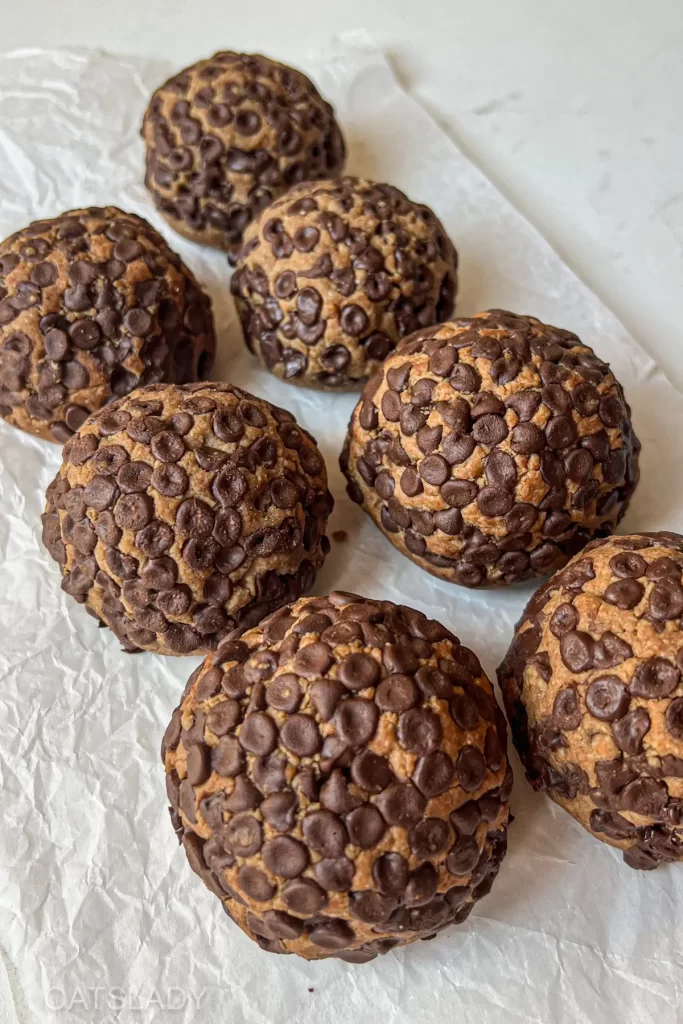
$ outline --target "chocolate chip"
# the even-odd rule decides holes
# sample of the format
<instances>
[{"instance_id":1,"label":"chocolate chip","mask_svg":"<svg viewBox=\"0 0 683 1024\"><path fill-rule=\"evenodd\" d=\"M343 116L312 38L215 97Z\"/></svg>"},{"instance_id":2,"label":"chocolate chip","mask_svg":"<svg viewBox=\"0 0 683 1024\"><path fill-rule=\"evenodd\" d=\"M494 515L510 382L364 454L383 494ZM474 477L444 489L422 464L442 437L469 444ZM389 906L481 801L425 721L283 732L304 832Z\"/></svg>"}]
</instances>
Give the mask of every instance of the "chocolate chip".
<instances>
[{"instance_id":1,"label":"chocolate chip","mask_svg":"<svg viewBox=\"0 0 683 1024\"><path fill-rule=\"evenodd\" d=\"M399 485L403 493L409 497L414 497L423 492L423 484L417 471L413 467L408 467L402 472ZM386 496L390 498L393 493L393 480L392 483L391 493Z\"/></svg>"},{"instance_id":2,"label":"chocolate chip","mask_svg":"<svg viewBox=\"0 0 683 1024\"><path fill-rule=\"evenodd\" d=\"M287 832L294 826L298 804L296 796L291 790L279 793L274 793L267 797L260 805L260 810L264 820L276 830L282 832Z\"/></svg>"},{"instance_id":3,"label":"chocolate chip","mask_svg":"<svg viewBox=\"0 0 683 1024\"><path fill-rule=\"evenodd\" d=\"M239 741L243 748L252 754L263 755L269 754L276 747L278 735L277 727L272 718L264 712L256 712L246 716L239 734Z\"/></svg>"},{"instance_id":4,"label":"chocolate chip","mask_svg":"<svg viewBox=\"0 0 683 1024\"><path fill-rule=\"evenodd\" d=\"M439 747L442 736L442 730L439 717L427 708L413 708L402 713L399 718L397 734L400 743L403 748L419 755L427 754Z\"/></svg>"},{"instance_id":5,"label":"chocolate chip","mask_svg":"<svg viewBox=\"0 0 683 1024\"><path fill-rule=\"evenodd\" d=\"M472 366L465 363L459 363L455 367L449 380L451 387L456 391L464 393L476 393L479 389L481 385L481 378L477 370Z\"/></svg>"},{"instance_id":6,"label":"chocolate chip","mask_svg":"<svg viewBox=\"0 0 683 1024\"><path fill-rule=\"evenodd\" d=\"M152 521L154 509L153 502L147 495L138 493L120 495L114 508L114 518L117 525L122 529L141 530Z\"/></svg>"},{"instance_id":7,"label":"chocolate chip","mask_svg":"<svg viewBox=\"0 0 683 1024\"><path fill-rule=\"evenodd\" d=\"M118 488L114 482L110 477L102 476L94 476L87 484L84 489L83 497L87 505L100 513L113 505L118 495Z\"/></svg>"},{"instance_id":8,"label":"chocolate chip","mask_svg":"<svg viewBox=\"0 0 683 1024\"><path fill-rule=\"evenodd\" d=\"M630 695L653 699L660 699L671 694L678 684L680 677L680 671L666 659L661 657L653 657L644 662L637 667L629 685Z\"/></svg>"},{"instance_id":9,"label":"chocolate chip","mask_svg":"<svg viewBox=\"0 0 683 1024\"><path fill-rule=\"evenodd\" d=\"M151 438L151 451L155 458L164 463L175 463L182 457L185 451L185 446L181 436L171 431L162 431Z\"/></svg>"},{"instance_id":10,"label":"chocolate chip","mask_svg":"<svg viewBox=\"0 0 683 1024\"><path fill-rule=\"evenodd\" d=\"M476 443L472 435L458 436L455 431L443 438L441 449L444 456L450 465L460 465L466 462L473 453L476 447Z\"/></svg>"},{"instance_id":11,"label":"chocolate chip","mask_svg":"<svg viewBox=\"0 0 683 1024\"><path fill-rule=\"evenodd\" d=\"M379 843L386 830L386 825L379 811L371 805L366 804L352 810L347 818L347 824L350 841L361 849L371 849Z\"/></svg>"},{"instance_id":12,"label":"chocolate chip","mask_svg":"<svg viewBox=\"0 0 683 1024\"><path fill-rule=\"evenodd\" d=\"M483 756L479 750L471 745L467 745L461 749L455 764L456 776L460 785L469 793L479 788L486 774L486 764Z\"/></svg>"},{"instance_id":13,"label":"chocolate chip","mask_svg":"<svg viewBox=\"0 0 683 1024\"><path fill-rule=\"evenodd\" d=\"M302 829L304 837L308 846L325 857L334 858L342 856L349 838L346 828L342 820L335 814L328 810L321 810L308 813L304 818L302 824Z\"/></svg>"},{"instance_id":14,"label":"chocolate chip","mask_svg":"<svg viewBox=\"0 0 683 1024\"><path fill-rule=\"evenodd\" d=\"M447 790L451 785L453 777L453 764L450 757L445 752L438 750L427 754L420 758L413 772L412 778L421 793L429 798Z\"/></svg>"},{"instance_id":15,"label":"chocolate chip","mask_svg":"<svg viewBox=\"0 0 683 1024\"><path fill-rule=\"evenodd\" d=\"M560 415L552 417L545 427L545 432L546 442L551 449L564 449L576 441L577 437L577 430L571 416Z\"/></svg>"},{"instance_id":16,"label":"chocolate chip","mask_svg":"<svg viewBox=\"0 0 683 1024\"><path fill-rule=\"evenodd\" d=\"M395 783L386 788L377 799L377 805L388 824L408 829L414 827L421 820L426 804L426 800L417 788L411 782L405 783Z\"/></svg>"},{"instance_id":17,"label":"chocolate chip","mask_svg":"<svg viewBox=\"0 0 683 1024\"><path fill-rule=\"evenodd\" d=\"M426 665L419 668L415 675L415 679L423 696L427 698L434 696L447 701L453 694L452 685L445 673L438 669ZM400 710L405 710L405 708L400 708Z\"/></svg>"},{"instance_id":18,"label":"chocolate chip","mask_svg":"<svg viewBox=\"0 0 683 1024\"><path fill-rule=\"evenodd\" d=\"M593 662L594 642L591 636L583 631L571 630L562 635L560 642L560 652L563 663L571 672L578 673L585 671L591 667Z\"/></svg>"},{"instance_id":19,"label":"chocolate chip","mask_svg":"<svg viewBox=\"0 0 683 1024\"><path fill-rule=\"evenodd\" d=\"M293 665L295 673L309 679L313 679L324 674L331 665L333 661L331 649L327 643L321 642L315 642L302 647L296 654Z\"/></svg>"},{"instance_id":20,"label":"chocolate chip","mask_svg":"<svg viewBox=\"0 0 683 1024\"><path fill-rule=\"evenodd\" d=\"M552 718L557 727L565 731L571 731L577 729L581 723L582 717L576 686L571 686L559 691L554 699Z\"/></svg>"},{"instance_id":21,"label":"chocolate chip","mask_svg":"<svg viewBox=\"0 0 683 1024\"><path fill-rule=\"evenodd\" d=\"M673 699L666 710L665 719L667 729L673 738L678 741L683 740L683 698L679 697Z\"/></svg>"},{"instance_id":22,"label":"chocolate chip","mask_svg":"<svg viewBox=\"0 0 683 1024\"><path fill-rule=\"evenodd\" d=\"M514 451L522 455L529 455L540 452L546 447L546 437L542 430L534 424L530 422L522 422L513 428L511 439L511 446Z\"/></svg>"},{"instance_id":23,"label":"chocolate chip","mask_svg":"<svg viewBox=\"0 0 683 1024\"><path fill-rule=\"evenodd\" d=\"M487 766L492 771L497 772L501 767L505 759L505 753L504 746L501 742L498 732L493 728L489 728L486 733L485 741L484 754ZM503 724L503 736L505 736L504 722Z\"/></svg>"},{"instance_id":24,"label":"chocolate chip","mask_svg":"<svg viewBox=\"0 0 683 1024\"><path fill-rule=\"evenodd\" d=\"M329 918L314 926L308 933L310 941L322 948L333 950L343 949L355 940L355 935L350 925L342 919Z\"/></svg>"},{"instance_id":25,"label":"chocolate chip","mask_svg":"<svg viewBox=\"0 0 683 1024\"><path fill-rule=\"evenodd\" d=\"M440 492L441 496L448 505L457 508L463 508L470 504L478 496L478 490L477 485L473 481L461 480L450 480L442 485Z\"/></svg>"},{"instance_id":26,"label":"chocolate chip","mask_svg":"<svg viewBox=\"0 0 683 1024\"><path fill-rule=\"evenodd\" d=\"M327 894L316 882L308 878L296 878L286 883L282 888L282 900L288 908L295 913L305 915L313 915L323 908L327 900Z\"/></svg>"},{"instance_id":27,"label":"chocolate chip","mask_svg":"<svg viewBox=\"0 0 683 1024\"><path fill-rule=\"evenodd\" d=\"M353 653L345 656L339 666L339 678L346 687L351 690L360 690L377 685L380 675L380 667L376 660L368 655L360 653Z\"/></svg>"},{"instance_id":28,"label":"chocolate chip","mask_svg":"<svg viewBox=\"0 0 683 1024\"><path fill-rule=\"evenodd\" d=\"M346 698L338 707L333 719L337 734L342 741L349 746L360 746L369 742L374 734L377 726L379 715L379 710L374 702L360 698Z\"/></svg>"},{"instance_id":29,"label":"chocolate chip","mask_svg":"<svg viewBox=\"0 0 683 1024\"><path fill-rule=\"evenodd\" d=\"M256 783L262 793L266 794L283 791L286 784L286 777L285 773L287 762L284 757L276 752L266 756L257 757L252 764L252 772Z\"/></svg>"},{"instance_id":30,"label":"chocolate chip","mask_svg":"<svg viewBox=\"0 0 683 1024\"><path fill-rule=\"evenodd\" d=\"M281 911L275 910L271 910L264 913L263 920L270 934L282 939L296 939L302 934L304 925L300 919Z\"/></svg>"},{"instance_id":31,"label":"chocolate chip","mask_svg":"<svg viewBox=\"0 0 683 1024\"><path fill-rule=\"evenodd\" d=\"M156 466L151 474L150 483L153 487L166 497L174 497L182 495L188 489L188 477L186 472L183 467L172 464L164 464L166 465Z\"/></svg>"},{"instance_id":32,"label":"chocolate chip","mask_svg":"<svg viewBox=\"0 0 683 1024\"><path fill-rule=\"evenodd\" d=\"M488 517L493 517L502 516L509 512L514 503L514 496L499 486L495 485L490 485L481 489L477 496L477 504L482 514Z\"/></svg>"},{"instance_id":33,"label":"chocolate chip","mask_svg":"<svg viewBox=\"0 0 683 1024\"><path fill-rule=\"evenodd\" d=\"M208 713L206 722L207 726L216 736L221 737L231 732L242 718L240 705L236 701L230 700L225 700L213 706Z\"/></svg>"},{"instance_id":34,"label":"chocolate chip","mask_svg":"<svg viewBox=\"0 0 683 1024\"><path fill-rule=\"evenodd\" d=\"M362 892L351 893L349 907L353 916L368 924L380 924L387 919L396 906L396 899L382 894L373 890L360 891Z\"/></svg>"},{"instance_id":35,"label":"chocolate chip","mask_svg":"<svg viewBox=\"0 0 683 1024\"><path fill-rule=\"evenodd\" d=\"M288 879L295 878L302 874L309 862L309 855L304 845L298 841L288 836L278 836L265 843L262 849L263 862L268 870L274 875Z\"/></svg>"},{"instance_id":36,"label":"chocolate chip","mask_svg":"<svg viewBox=\"0 0 683 1024\"><path fill-rule=\"evenodd\" d=\"M160 557L162 558L152 558L146 564L140 574L143 585L151 590L168 590L175 585L178 570L176 565L172 558Z\"/></svg>"},{"instance_id":37,"label":"chocolate chip","mask_svg":"<svg viewBox=\"0 0 683 1024\"><path fill-rule=\"evenodd\" d=\"M602 676L592 681L586 692L586 707L591 715L601 721L614 721L624 716L629 708L630 700L626 688L618 678L613 676Z\"/></svg>"},{"instance_id":38,"label":"chocolate chip","mask_svg":"<svg viewBox=\"0 0 683 1024\"><path fill-rule=\"evenodd\" d=\"M258 852L261 848L263 841L263 835L260 823L254 815L247 812L243 812L233 815L225 830L225 839L229 848L235 856L248 857Z\"/></svg>"},{"instance_id":39,"label":"chocolate chip","mask_svg":"<svg viewBox=\"0 0 683 1024\"><path fill-rule=\"evenodd\" d=\"M381 404L382 413L386 420L393 422L398 422L400 418L402 406L400 395L395 391L390 389L386 391L382 397Z\"/></svg>"},{"instance_id":40,"label":"chocolate chip","mask_svg":"<svg viewBox=\"0 0 683 1024\"><path fill-rule=\"evenodd\" d=\"M609 564L610 568L614 574L621 578L642 578L646 573L647 567L647 563L643 557L634 552L624 552L611 557Z\"/></svg>"},{"instance_id":41,"label":"chocolate chip","mask_svg":"<svg viewBox=\"0 0 683 1024\"><path fill-rule=\"evenodd\" d=\"M571 604L565 603L558 606L551 617L549 627L554 636L559 639L567 633L575 630L579 620L579 615L575 608Z\"/></svg>"},{"instance_id":42,"label":"chocolate chip","mask_svg":"<svg viewBox=\"0 0 683 1024\"><path fill-rule=\"evenodd\" d=\"M651 779L640 777L629 783L624 788L620 797L620 807L625 810L632 811L645 816L660 818L663 812L668 796L668 791L665 783Z\"/></svg>"},{"instance_id":43,"label":"chocolate chip","mask_svg":"<svg viewBox=\"0 0 683 1024\"><path fill-rule=\"evenodd\" d=\"M320 802L324 808L338 814L346 814L360 804L360 798L352 794L345 778L342 774L340 769L334 769L325 783L320 787L319 796ZM318 799L318 793L317 788L311 797Z\"/></svg>"},{"instance_id":44,"label":"chocolate chip","mask_svg":"<svg viewBox=\"0 0 683 1024\"><path fill-rule=\"evenodd\" d=\"M469 836L474 834L478 826L482 820L482 814L478 802L470 800L451 812L450 816L450 820L457 834L464 836Z\"/></svg>"},{"instance_id":45,"label":"chocolate chip","mask_svg":"<svg viewBox=\"0 0 683 1024\"><path fill-rule=\"evenodd\" d=\"M245 755L236 736L222 736L212 750L212 762L214 771L227 778L237 775L245 768Z\"/></svg>"},{"instance_id":46,"label":"chocolate chip","mask_svg":"<svg viewBox=\"0 0 683 1024\"><path fill-rule=\"evenodd\" d=\"M369 326L369 319L364 309L356 304L342 306L340 313L339 320L342 330L347 334L354 337L358 337L365 333Z\"/></svg>"},{"instance_id":47,"label":"chocolate chip","mask_svg":"<svg viewBox=\"0 0 683 1024\"><path fill-rule=\"evenodd\" d=\"M409 646L389 643L384 646L382 654L383 662L388 672L394 674L412 673L419 667L419 661L415 653Z\"/></svg>"},{"instance_id":48,"label":"chocolate chip","mask_svg":"<svg viewBox=\"0 0 683 1024\"><path fill-rule=\"evenodd\" d=\"M188 498L180 504L176 512L176 529L184 536L199 540L210 536L214 526L214 516L210 507L204 502L197 498Z\"/></svg>"},{"instance_id":49,"label":"chocolate chip","mask_svg":"<svg viewBox=\"0 0 683 1024\"><path fill-rule=\"evenodd\" d=\"M654 620L667 621L678 618L683 614L683 588L677 580L671 579L663 579L655 583L650 593L648 601L648 613Z\"/></svg>"},{"instance_id":50,"label":"chocolate chip","mask_svg":"<svg viewBox=\"0 0 683 1024\"><path fill-rule=\"evenodd\" d=\"M470 731L475 730L479 722L479 711L471 696L467 694L456 693L451 700L450 705L450 712L453 719L459 727L465 731Z\"/></svg>"},{"instance_id":51,"label":"chocolate chip","mask_svg":"<svg viewBox=\"0 0 683 1024\"><path fill-rule=\"evenodd\" d=\"M410 677L402 674L394 674L385 678L378 686L375 695L375 700L379 708L383 711L399 714L414 707L418 699L418 691L416 685Z\"/></svg>"},{"instance_id":52,"label":"chocolate chip","mask_svg":"<svg viewBox=\"0 0 683 1024\"><path fill-rule=\"evenodd\" d=\"M151 481L152 473L152 467L146 463L138 461L132 461L123 464L116 474L117 482L121 490L125 493L129 493L146 491Z\"/></svg>"},{"instance_id":53,"label":"chocolate chip","mask_svg":"<svg viewBox=\"0 0 683 1024\"><path fill-rule=\"evenodd\" d=\"M615 742L621 751L627 754L635 755L641 752L643 739L649 730L651 723L649 715L644 708L638 707L613 723L612 730Z\"/></svg>"},{"instance_id":54,"label":"chocolate chip","mask_svg":"<svg viewBox=\"0 0 683 1024\"><path fill-rule=\"evenodd\" d=\"M644 587L638 580L630 578L624 578L608 585L604 593L604 599L610 604L614 605L622 610L631 610L642 600L644 593Z\"/></svg>"},{"instance_id":55,"label":"chocolate chip","mask_svg":"<svg viewBox=\"0 0 683 1024\"><path fill-rule=\"evenodd\" d=\"M472 435L477 444L492 448L501 443L508 436L508 428L504 418L502 416L490 414L483 416L477 420L472 429Z\"/></svg>"},{"instance_id":56,"label":"chocolate chip","mask_svg":"<svg viewBox=\"0 0 683 1024\"><path fill-rule=\"evenodd\" d=\"M306 714L293 714L286 720L281 729L280 736L282 745L298 757L306 757L311 756L319 750L321 745L321 737L314 719Z\"/></svg>"},{"instance_id":57,"label":"chocolate chip","mask_svg":"<svg viewBox=\"0 0 683 1024\"><path fill-rule=\"evenodd\" d=\"M420 475L424 481L435 486L441 486L449 479L451 471L449 464L443 456L439 455L430 455L425 457L419 467Z\"/></svg>"},{"instance_id":58,"label":"chocolate chip","mask_svg":"<svg viewBox=\"0 0 683 1024\"><path fill-rule=\"evenodd\" d=\"M346 692L344 687L338 680L317 680L311 685L310 692L311 701L323 722L329 721L332 717L342 696Z\"/></svg>"},{"instance_id":59,"label":"chocolate chip","mask_svg":"<svg viewBox=\"0 0 683 1024\"><path fill-rule=\"evenodd\" d=\"M475 838L471 836L460 836L456 841L449 854L446 861L446 865L451 874L458 876L464 876L469 874L473 870L477 863L480 855L479 847Z\"/></svg>"},{"instance_id":60,"label":"chocolate chip","mask_svg":"<svg viewBox=\"0 0 683 1024\"><path fill-rule=\"evenodd\" d=\"M374 862L372 869L373 880L380 892L386 896L402 897L408 883L409 872L407 860L399 853L393 852L388 852L380 855Z\"/></svg>"},{"instance_id":61,"label":"chocolate chip","mask_svg":"<svg viewBox=\"0 0 683 1024\"><path fill-rule=\"evenodd\" d=\"M276 888L269 880L266 874L258 868L253 865L246 864L240 867L237 874L237 883L240 889L250 898L257 902L266 902L272 898Z\"/></svg>"},{"instance_id":62,"label":"chocolate chip","mask_svg":"<svg viewBox=\"0 0 683 1024\"><path fill-rule=\"evenodd\" d=\"M302 693L298 678L295 674L288 673L275 678L268 686L266 692L266 703L277 710L289 713L295 712L301 703Z\"/></svg>"},{"instance_id":63,"label":"chocolate chip","mask_svg":"<svg viewBox=\"0 0 683 1024\"><path fill-rule=\"evenodd\" d=\"M365 750L357 754L351 763L351 778L360 788L374 794L379 793L394 781L394 775L389 763L386 758L369 750Z\"/></svg>"},{"instance_id":64,"label":"chocolate chip","mask_svg":"<svg viewBox=\"0 0 683 1024\"><path fill-rule=\"evenodd\" d=\"M193 786L201 785L208 778L211 768L209 749L200 744L191 746L187 756L187 777Z\"/></svg>"},{"instance_id":65,"label":"chocolate chip","mask_svg":"<svg viewBox=\"0 0 683 1024\"><path fill-rule=\"evenodd\" d=\"M271 678L277 667L278 663L277 657L272 651L266 650L261 650L256 652L245 660L242 671L246 682L251 684L258 683Z\"/></svg>"},{"instance_id":66,"label":"chocolate chip","mask_svg":"<svg viewBox=\"0 0 683 1024\"><path fill-rule=\"evenodd\" d=\"M432 864L426 862L410 873L404 896L404 902L406 906L421 906L429 902L436 894L438 883L438 873Z\"/></svg>"},{"instance_id":67,"label":"chocolate chip","mask_svg":"<svg viewBox=\"0 0 683 1024\"><path fill-rule=\"evenodd\" d=\"M431 817L423 820L411 830L409 837L410 847L415 856L424 859L437 858L447 847L450 834L447 823L439 818Z\"/></svg>"},{"instance_id":68,"label":"chocolate chip","mask_svg":"<svg viewBox=\"0 0 683 1024\"><path fill-rule=\"evenodd\" d=\"M181 782L179 792L179 808L190 822L194 824L197 820L194 792L190 780L186 778Z\"/></svg>"},{"instance_id":69,"label":"chocolate chip","mask_svg":"<svg viewBox=\"0 0 683 1024\"><path fill-rule=\"evenodd\" d=\"M654 560L648 564L646 562L646 569L645 573L648 579L655 581L671 577L678 581L681 575L681 567L672 559L667 557L663 557Z\"/></svg>"},{"instance_id":70,"label":"chocolate chip","mask_svg":"<svg viewBox=\"0 0 683 1024\"><path fill-rule=\"evenodd\" d=\"M609 631L606 631L594 646L594 653L593 660L595 667L602 669L612 668L633 656L633 652L629 644Z\"/></svg>"},{"instance_id":71,"label":"chocolate chip","mask_svg":"<svg viewBox=\"0 0 683 1024\"><path fill-rule=\"evenodd\" d=\"M515 393L506 398L506 406L513 408L520 420L525 421L531 420L541 403L541 395L536 391L526 390Z\"/></svg>"},{"instance_id":72,"label":"chocolate chip","mask_svg":"<svg viewBox=\"0 0 683 1024\"><path fill-rule=\"evenodd\" d=\"M317 880L327 891L348 891L352 886L355 870L355 862L344 856L335 858L323 858L314 865L314 872Z\"/></svg>"}]
</instances>

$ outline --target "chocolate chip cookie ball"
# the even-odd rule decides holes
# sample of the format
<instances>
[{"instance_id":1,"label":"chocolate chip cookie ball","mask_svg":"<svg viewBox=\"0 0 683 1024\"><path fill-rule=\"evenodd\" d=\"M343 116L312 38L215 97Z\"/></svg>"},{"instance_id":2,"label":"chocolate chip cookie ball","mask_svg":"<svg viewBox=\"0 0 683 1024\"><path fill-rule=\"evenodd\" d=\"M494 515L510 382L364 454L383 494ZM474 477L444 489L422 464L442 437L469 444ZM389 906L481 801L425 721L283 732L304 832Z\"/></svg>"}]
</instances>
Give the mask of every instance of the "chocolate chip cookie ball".
<instances>
[{"instance_id":1,"label":"chocolate chip cookie ball","mask_svg":"<svg viewBox=\"0 0 683 1024\"><path fill-rule=\"evenodd\" d=\"M211 368L216 344L210 299L202 292L192 274L161 237L144 219L112 207L74 210L53 219L35 222L0 243L0 414L13 425L43 439L60 442L68 440L92 412L141 385L165 381L184 383L205 377Z\"/></svg>"},{"instance_id":2,"label":"chocolate chip cookie ball","mask_svg":"<svg viewBox=\"0 0 683 1024\"><path fill-rule=\"evenodd\" d=\"M668 532L595 540L540 589L526 608L499 674L515 744L534 788L544 790L595 837L623 850L624 861L633 868L652 869L662 862L683 860L683 614L683 537Z\"/></svg>"},{"instance_id":3,"label":"chocolate chip cookie ball","mask_svg":"<svg viewBox=\"0 0 683 1024\"><path fill-rule=\"evenodd\" d=\"M301 184L267 208L248 229L231 283L247 345L274 374L291 382L331 390L358 389L375 371L401 338L419 328L431 325L453 314L458 257L440 222L428 207L413 202L395 187L347 177L335 180Z\"/></svg>"},{"instance_id":4,"label":"chocolate chip cookie ball","mask_svg":"<svg viewBox=\"0 0 683 1024\"><path fill-rule=\"evenodd\" d=\"M147 149L145 182L159 210L175 230L191 239L236 254L246 225L268 204L297 182L339 174L345 162L344 140L329 103L325 102L311 81L300 72L264 57L221 51L175 75L155 92L143 119L142 133Z\"/></svg>"},{"instance_id":5,"label":"chocolate chip cookie ball","mask_svg":"<svg viewBox=\"0 0 683 1024\"><path fill-rule=\"evenodd\" d=\"M624 514L638 478L639 443L633 432L623 390L605 363L573 334L529 318L494 309L470 319L459 319L419 332L402 342L367 386L353 414L341 460L351 498L361 505L394 546L434 576L468 587L508 584L548 573L561 566L593 537L609 534Z\"/></svg>"},{"instance_id":6,"label":"chocolate chip cookie ball","mask_svg":"<svg viewBox=\"0 0 683 1024\"><path fill-rule=\"evenodd\" d=\"M64 447L62 469L48 489L42 541L62 569L62 589L113 630L127 651L142 649L164 654L182 655L208 653L236 626L248 627L310 588L329 548L324 529L333 503L327 487L325 464L313 438L297 425L291 414L226 383L144 387L93 415Z\"/></svg>"},{"instance_id":7,"label":"chocolate chip cookie ball","mask_svg":"<svg viewBox=\"0 0 683 1024\"><path fill-rule=\"evenodd\" d=\"M162 746L172 818L191 865L222 902L228 915L266 950L316 959L335 956L356 964L465 920L476 901L489 892L505 852L511 774L507 765L505 723L477 657L440 624L407 607L338 592L322 598L304 598L268 617L256 628L231 634L193 675L166 732Z\"/></svg>"}]
</instances>

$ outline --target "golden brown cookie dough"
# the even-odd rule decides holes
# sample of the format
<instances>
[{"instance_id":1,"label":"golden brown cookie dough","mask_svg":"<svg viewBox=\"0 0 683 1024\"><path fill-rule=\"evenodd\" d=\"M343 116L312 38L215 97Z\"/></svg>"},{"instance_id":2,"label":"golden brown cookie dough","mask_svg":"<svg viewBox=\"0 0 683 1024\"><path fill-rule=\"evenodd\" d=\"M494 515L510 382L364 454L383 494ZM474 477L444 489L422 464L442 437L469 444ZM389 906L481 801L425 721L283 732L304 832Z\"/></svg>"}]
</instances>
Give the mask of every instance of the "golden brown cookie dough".
<instances>
[{"instance_id":1,"label":"golden brown cookie dough","mask_svg":"<svg viewBox=\"0 0 683 1024\"><path fill-rule=\"evenodd\" d=\"M193 868L220 899L228 915L266 950L317 959L333 955L356 964L465 920L476 901L489 892L505 852L511 773L506 760L506 725L477 657L442 625L409 608L336 591L327 597L302 599L263 620L258 627L231 634L192 676L162 742L172 820Z\"/></svg>"},{"instance_id":2,"label":"golden brown cookie dough","mask_svg":"<svg viewBox=\"0 0 683 1024\"><path fill-rule=\"evenodd\" d=\"M248 627L311 587L330 545L324 533L333 502L327 487L326 466L313 438L285 411L228 384L202 383L183 386L155 385L140 389L93 415L64 447L62 469L49 487L43 523L43 543L62 569L62 588L113 630L127 651L142 649L173 655L209 653L235 626Z\"/></svg>"},{"instance_id":3,"label":"golden brown cookie dough","mask_svg":"<svg viewBox=\"0 0 683 1024\"><path fill-rule=\"evenodd\" d=\"M532 317L493 309L470 319L459 319L416 333L402 342L367 386L353 414L340 462L348 481L348 493L370 516L395 547L433 575L469 587L509 584L556 570L594 537L610 534L625 512L638 479L639 443L633 432L624 392L607 365L573 333L543 324Z\"/></svg>"},{"instance_id":4,"label":"golden brown cookie dough","mask_svg":"<svg viewBox=\"0 0 683 1024\"><path fill-rule=\"evenodd\" d=\"M0 243L0 414L14 426L47 440L65 442L81 425L90 413L141 385L163 381L187 383L209 375L216 344L210 298L202 292L193 275L146 220L113 207L72 210L51 220L37 221Z\"/></svg>"},{"instance_id":5,"label":"golden brown cookie dough","mask_svg":"<svg viewBox=\"0 0 683 1024\"><path fill-rule=\"evenodd\" d=\"M595 837L623 850L625 862L635 868L652 869L662 862L683 860L683 633L683 537L669 533L652 533L594 541L536 592L519 623L509 651L498 672L515 743L533 787L545 790Z\"/></svg>"},{"instance_id":6,"label":"golden brown cookie dough","mask_svg":"<svg viewBox=\"0 0 683 1024\"><path fill-rule=\"evenodd\" d=\"M405 335L448 318L453 313L457 279L457 254L438 219L428 207L413 202L395 187L347 177L335 180L301 184L267 208L248 229L231 283L247 344L271 372L290 382L332 390L356 389L377 371L382 361Z\"/></svg>"},{"instance_id":7,"label":"golden brown cookie dough","mask_svg":"<svg viewBox=\"0 0 683 1024\"><path fill-rule=\"evenodd\" d=\"M147 149L145 182L158 209L176 231L195 241L227 250L231 257L237 254L245 227L270 202L298 182L340 174L345 160L344 140L330 104L323 99L311 81L303 73L259 55L220 52L174 75L154 93L143 120L142 133Z\"/></svg>"}]
</instances>

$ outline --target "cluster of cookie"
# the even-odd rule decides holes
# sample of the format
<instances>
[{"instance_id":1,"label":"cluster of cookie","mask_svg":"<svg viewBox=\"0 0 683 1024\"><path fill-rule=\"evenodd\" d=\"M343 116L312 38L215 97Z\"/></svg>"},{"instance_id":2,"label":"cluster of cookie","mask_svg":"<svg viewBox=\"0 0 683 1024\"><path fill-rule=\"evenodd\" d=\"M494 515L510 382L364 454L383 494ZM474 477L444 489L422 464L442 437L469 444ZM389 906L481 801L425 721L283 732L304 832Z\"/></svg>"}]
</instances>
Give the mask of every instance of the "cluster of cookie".
<instances>
[{"instance_id":1,"label":"cluster of cookie","mask_svg":"<svg viewBox=\"0 0 683 1024\"><path fill-rule=\"evenodd\" d=\"M173 824L193 867L240 927L266 950L359 963L466 918L475 902L489 891L505 852L511 783L505 721L478 659L446 627L407 607L344 593L304 599L330 547L325 533L333 502L318 445L291 414L226 383L206 383L216 346L210 301L178 257L144 220L111 207L77 210L18 232L0 245L0 412L13 426L64 444L62 467L48 491L42 539L62 572L62 588L116 634L126 651L208 655L191 677L161 746ZM639 449L622 389L605 362L573 333L501 309L452 320L457 283L457 254L435 214L391 186L342 176L346 149L331 108L303 74L261 57L221 52L174 76L153 95L144 119L148 187L160 212L175 229L193 240L225 249L235 268L231 284L247 344L267 369L288 382L332 391L363 388L339 459L350 493L394 546L427 572L467 588L505 585L555 572L527 607L499 675L515 743L534 787L543 788L598 838L624 849L626 862L640 869L683 858L683 540L670 534L612 538L637 484Z\"/></svg>"}]
</instances>

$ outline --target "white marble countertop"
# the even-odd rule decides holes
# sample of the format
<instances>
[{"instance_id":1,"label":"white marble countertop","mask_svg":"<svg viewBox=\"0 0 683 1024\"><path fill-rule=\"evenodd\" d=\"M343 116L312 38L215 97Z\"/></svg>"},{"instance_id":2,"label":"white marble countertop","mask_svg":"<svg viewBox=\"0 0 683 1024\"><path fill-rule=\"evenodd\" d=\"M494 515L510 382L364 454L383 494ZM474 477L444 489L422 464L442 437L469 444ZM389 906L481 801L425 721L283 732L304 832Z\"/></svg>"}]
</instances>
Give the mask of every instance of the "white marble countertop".
<instances>
[{"instance_id":1,"label":"white marble countertop","mask_svg":"<svg viewBox=\"0 0 683 1024\"><path fill-rule=\"evenodd\" d=\"M112 51L164 57L182 66L221 47L257 51L294 63L319 50L336 32L364 28L389 55L403 84L419 98L465 151L536 226L571 267L597 293L679 387L683 387L681 288L683 280L683 4L678 0L483 0L302 0L288 5L267 0L252 4L229 0L116 0L31 0L30 4L2 0L1 37L2 50L32 46L97 45Z\"/></svg>"}]
</instances>

